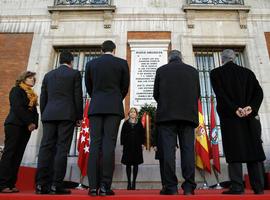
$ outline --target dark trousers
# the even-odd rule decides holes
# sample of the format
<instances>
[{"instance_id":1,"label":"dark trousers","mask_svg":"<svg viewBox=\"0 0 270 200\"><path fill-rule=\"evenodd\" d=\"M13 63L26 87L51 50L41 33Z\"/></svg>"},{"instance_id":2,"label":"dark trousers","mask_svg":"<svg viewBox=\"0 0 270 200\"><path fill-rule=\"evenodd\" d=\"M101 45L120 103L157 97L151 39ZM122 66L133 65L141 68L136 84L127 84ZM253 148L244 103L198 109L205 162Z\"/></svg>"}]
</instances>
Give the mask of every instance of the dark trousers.
<instances>
[{"instance_id":1,"label":"dark trousers","mask_svg":"<svg viewBox=\"0 0 270 200\"><path fill-rule=\"evenodd\" d=\"M67 157L70 147L74 130L74 122L70 121L48 121L43 123L43 135L39 151L37 168L36 179L36 185L48 186L53 185L58 186L56 187L61 187L66 173Z\"/></svg>"},{"instance_id":2,"label":"dark trousers","mask_svg":"<svg viewBox=\"0 0 270 200\"><path fill-rule=\"evenodd\" d=\"M181 163L182 175L185 180L182 185L183 190L188 191L192 191L196 188L195 177L195 164L194 141L194 128L187 123L179 121L175 121L171 122L158 123L158 132L159 130L158 139L161 146L157 148L161 150L161 155L163 159L163 179L166 190L173 192L177 190L178 181L175 172L175 150L177 143L177 137L178 135L180 145Z\"/></svg>"},{"instance_id":3,"label":"dark trousers","mask_svg":"<svg viewBox=\"0 0 270 200\"><path fill-rule=\"evenodd\" d=\"M25 149L30 137L31 133L26 126L6 125L5 128L5 134L4 149L2 157L0 163L0 190L2 187L2 189L7 187L11 188L15 187L16 182L19 168Z\"/></svg>"},{"instance_id":4,"label":"dark trousers","mask_svg":"<svg viewBox=\"0 0 270 200\"><path fill-rule=\"evenodd\" d=\"M121 117L117 115L90 115L90 136L91 140L90 145L90 152L88 162L88 170L89 188L99 188L101 184L108 189L110 189L112 181L113 173L114 169L115 153L115 148L120 121Z\"/></svg>"},{"instance_id":5,"label":"dark trousers","mask_svg":"<svg viewBox=\"0 0 270 200\"><path fill-rule=\"evenodd\" d=\"M164 178L164 160L162 156L163 156L162 153L162 143L159 139L158 141L158 135L156 137L156 142L157 150L155 154L155 159L158 159L159 160L160 172L161 181L162 187L163 188L165 187ZM157 129L156 128L156 133L157 135L159 133Z\"/></svg>"},{"instance_id":6,"label":"dark trousers","mask_svg":"<svg viewBox=\"0 0 270 200\"><path fill-rule=\"evenodd\" d=\"M164 167L164 163L163 159L159 159L160 171L161 180L162 188L165 186L164 179L164 172L163 171Z\"/></svg>"},{"instance_id":7,"label":"dark trousers","mask_svg":"<svg viewBox=\"0 0 270 200\"><path fill-rule=\"evenodd\" d=\"M251 163L246 163L251 186L254 191L262 191L264 188L264 174L263 163L261 162L249 162ZM231 188L232 190L243 191L244 189L242 169L242 163L229 163L228 165L228 169L229 177L231 181Z\"/></svg>"}]
</instances>

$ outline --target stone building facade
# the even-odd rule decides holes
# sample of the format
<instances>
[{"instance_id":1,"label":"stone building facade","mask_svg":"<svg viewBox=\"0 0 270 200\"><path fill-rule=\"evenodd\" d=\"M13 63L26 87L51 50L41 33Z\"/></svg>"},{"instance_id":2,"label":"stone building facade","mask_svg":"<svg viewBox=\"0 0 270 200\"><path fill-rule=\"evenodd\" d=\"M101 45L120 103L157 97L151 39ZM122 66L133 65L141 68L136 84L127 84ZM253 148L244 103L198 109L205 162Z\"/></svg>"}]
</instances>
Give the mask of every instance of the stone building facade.
<instances>
[{"instance_id":1,"label":"stone building facade","mask_svg":"<svg viewBox=\"0 0 270 200\"><path fill-rule=\"evenodd\" d=\"M146 66L155 67L166 62L165 58L169 49L178 49L182 51L185 62L196 67L200 71L203 97L205 118L208 126L209 116L208 103L212 93L209 83L209 70L220 65L220 52L225 48L232 48L236 50L238 57L237 62L250 69L255 73L264 91L264 99L260 112L260 116L263 128L262 135L267 158L265 163L266 169L270 170L270 66L269 62L270 50L270 0L149 0L0 0L0 96L1 109L0 114L0 146L4 140L3 123L8 111L8 93L14 82L18 73L27 69L37 72L37 82L35 89L39 95L42 81L44 74L56 67L59 54L63 49L70 49L75 55L76 66L83 74L85 63L89 60L100 55L100 44L105 40L113 40L117 47L116 52L117 56L127 59L130 67L132 81L129 94L124 103L126 112L130 106L136 106L136 95L142 92L135 83L139 78L138 65L142 67L142 63L134 58L144 49L152 53L159 49L161 59L151 64ZM138 180L143 188L159 187L160 181L158 166L158 162L154 160L153 151L144 151L144 158L145 162L140 168ZM25 153L22 165L35 166L42 132L42 127L40 123L39 129L33 132ZM76 131L70 154L66 180L79 181L79 171L76 165ZM118 141L116 150L115 187L124 187L125 177L125 168L120 163L122 148ZM221 180L227 180L226 162L221 158L222 166ZM181 182L179 161L177 157L178 174ZM214 179L210 177L209 181L215 183ZM222 146L220 145L220 153L222 156ZM198 174L197 181L202 180Z\"/></svg>"}]
</instances>

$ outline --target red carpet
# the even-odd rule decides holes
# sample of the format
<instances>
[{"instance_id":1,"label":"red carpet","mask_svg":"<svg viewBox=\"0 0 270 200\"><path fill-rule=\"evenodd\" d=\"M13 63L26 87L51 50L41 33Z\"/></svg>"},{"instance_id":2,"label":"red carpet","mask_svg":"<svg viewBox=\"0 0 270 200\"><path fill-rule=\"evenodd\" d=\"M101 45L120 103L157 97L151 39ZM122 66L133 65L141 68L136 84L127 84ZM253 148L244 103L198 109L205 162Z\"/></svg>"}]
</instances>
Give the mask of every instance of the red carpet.
<instances>
[{"instance_id":1,"label":"red carpet","mask_svg":"<svg viewBox=\"0 0 270 200\"><path fill-rule=\"evenodd\" d=\"M97 200L101 199L112 200L157 200L155 199L162 200L177 200L181 199L196 200L270 200L270 190L265 191L265 195L255 195L249 190L243 195L222 195L220 189L219 191L215 190L196 190L194 196L172 195L174 196L159 195L159 190L138 190L134 191L120 190L115 190L116 196L98 197L89 197L87 194L87 190L82 191L78 190L72 190L72 195L36 195L33 190L31 191L22 191L16 194L0 194L0 199L7 200L80 200L93 199ZM182 192L180 189L180 195Z\"/></svg>"},{"instance_id":2,"label":"red carpet","mask_svg":"<svg viewBox=\"0 0 270 200\"><path fill-rule=\"evenodd\" d=\"M16 185L20 190L33 190L34 186L35 175L36 173L36 168L24 167L20 167L19 171L18 178Z\"/></svg>"},{"instance_id":3,"label":"red carpet","mask_svg":"<svg viewBox=\"0 0 270 200\"><path fill-rule=\"evenodd\" d=\"M115 196L99 197L91 197L87 195L88 191L86 190L72 190L72 195L38 195L34 194L34 183L35 169L33 168L21 167L19 173L17 185L21 192L20 193L6 194L0 194L0 200L82 200L92 198L96 200L102 199L106 198L106 200L157 200L177 200L181 199L196 200L270 200L270 190L266 190L264 195L254 195L251 190L246 190L245 195L221 195L222 190L195 190L195 196L182 196L182 190L179 191L179 195L168 196L166 195L159 195L159 190L138 190L134 191L120 190L114 190L116 194Z\"/></svg>"}]
</instances>

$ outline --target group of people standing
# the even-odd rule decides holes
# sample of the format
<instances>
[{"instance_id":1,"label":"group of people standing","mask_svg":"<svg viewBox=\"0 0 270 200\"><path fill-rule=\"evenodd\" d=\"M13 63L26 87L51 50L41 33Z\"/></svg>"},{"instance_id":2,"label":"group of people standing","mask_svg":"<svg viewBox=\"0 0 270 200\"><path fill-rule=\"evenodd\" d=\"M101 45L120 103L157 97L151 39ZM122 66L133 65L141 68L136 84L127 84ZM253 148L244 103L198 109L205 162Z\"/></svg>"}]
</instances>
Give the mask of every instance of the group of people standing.
<instances>
[{"instance_id":1,"label":"group of people standing","mask_svg":"<svg viewBox=\"0 0 270 200\"><path fill-rule=\"evenodd\" d=\"M157 109L155 121L156 143L162 182L161 195L173 195L178 194L178 181L175 171L175 149L179 140L182 174L184 181L181 186L185 195L193 195L196 187L195 177L194 130L198 125L198 100L200 96L200 84L198 71L193 67L183 63L181 51L171 50L168 56L168 64L157 69L154 85L153 97L157 102ZM247 163L252 188L255 194L262 194L264 189L262 160L266 160L262 146L260 121L257 114L263 98L263 92L253 72L234 63L235 54L232 50L226 49L221 54L223 65L211 71L211 82L217 98L217 111L220 117L223 144L226 160L229 164L229 176L232 183L229 190L222 193L227 194L242 194L244 190L242 178L242 163ZM108 40L102 44L103 55L87 63L85 71L85 85L91 100L91 105L88 112L90 122L90 153L88 164L89 196L98 196L115 195L111 188L114 169L115 149L120 122L124 117L123 101L128 92L130 76L127 61L114 56L116 47L114 43ZM83 115L82 80L80 72L73 69L73 55L69 52L62 52L60 56L60 66L46 74L42 83L40 101L41 120L43 125L43 133L38 156L35 190L37 194L71 194L70 190L63 188L63 181L66 171L68 153L71 143L74 127L80 126ZM37 96L32 89L35 83L35 73L27 71L20 76L10 92L10 111L5 122L5 148L0 164L0 193L7 193L17 192L16 183L18 171L23 154L32 131L38 128ZM129 118L124 122L121 133L121 142L123 146L123 154L121 162L126 165L128 184L127 189L135 189L139 163L143 163L142 148L144 141L144 128L138 120L138 112L136 108L131 108L129 112ZM133 171L133 178L131 181L131 171Z\"/></svg>"}]
</instances>

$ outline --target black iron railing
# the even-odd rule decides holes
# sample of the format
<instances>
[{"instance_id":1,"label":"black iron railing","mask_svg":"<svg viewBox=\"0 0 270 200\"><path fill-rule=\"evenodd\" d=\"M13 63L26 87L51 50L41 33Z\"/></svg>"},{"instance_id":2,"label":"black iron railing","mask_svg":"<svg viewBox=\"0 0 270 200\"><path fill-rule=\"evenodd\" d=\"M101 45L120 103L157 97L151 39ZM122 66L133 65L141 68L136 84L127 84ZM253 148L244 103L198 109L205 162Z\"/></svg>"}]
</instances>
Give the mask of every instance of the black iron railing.
<instances>
[{"instance_id":1,"label":"black iron railing","mask_svg":"<svg viewBox=\"0 0 270 200\"><path fill-rule=\"evenodd\" d=\"M66 5L83 6L88 6L86 5L93 6L102 6L111 5L111 0L55 0L55 1L54 5L57 6L62 5Z\"/></svg>"},{"instance_id":2,"label":"black iron railing","mask_svg":"<svg viewBox=\"0 0 270 200\"><path fill-rule=\"evenodd\" d=\"M187 0L187 3L190 4L194 4L198 5L196 4L205 5L209 4L216 5L244 5L244 0Z\"/></svg>"}]
</instances>

